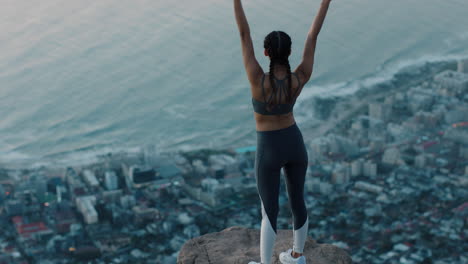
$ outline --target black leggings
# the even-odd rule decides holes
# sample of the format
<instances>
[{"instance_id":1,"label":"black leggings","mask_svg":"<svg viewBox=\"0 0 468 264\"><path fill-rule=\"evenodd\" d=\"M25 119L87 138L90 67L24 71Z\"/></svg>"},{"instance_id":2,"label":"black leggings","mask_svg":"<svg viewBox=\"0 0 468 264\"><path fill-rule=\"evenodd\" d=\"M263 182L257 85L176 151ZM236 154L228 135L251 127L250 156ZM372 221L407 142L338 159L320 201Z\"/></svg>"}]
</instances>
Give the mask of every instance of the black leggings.
<instances>
[{"instance_id":1,"label":"black leggings","mask_svg":"<svg viewBox=\"0 0 468 264\"><path fill-rule=\"evenodd\" d=\"M304 200L304 187L305 177L308 165L308 156L301 132L295 122L293 125L279 130L263 131L257 131L257 148L255 164L256 179L259 196L261 200L262 212L262 223L260 244L262 263L270 263L273 248L277 230L276 225L279 208L278 200L279 196L280 178L280 172L282 167L285 175L285 180L289 201L293 216L293 234L294 238L293 251L302 253L307 234L308 224L308 217Z\"/></svg>"}]
</instances>

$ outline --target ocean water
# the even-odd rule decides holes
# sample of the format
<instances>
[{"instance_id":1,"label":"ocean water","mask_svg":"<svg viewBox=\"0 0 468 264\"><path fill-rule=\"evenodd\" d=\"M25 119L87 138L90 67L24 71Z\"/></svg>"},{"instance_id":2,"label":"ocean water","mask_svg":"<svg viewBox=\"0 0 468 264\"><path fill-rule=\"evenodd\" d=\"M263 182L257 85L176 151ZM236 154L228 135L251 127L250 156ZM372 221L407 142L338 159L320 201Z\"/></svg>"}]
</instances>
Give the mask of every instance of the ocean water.
<instances>
[{"instance_id":1,"label":"ocean water","mask_svg":"<svg viewBox=\"0 0 468 264\"><path fill-rule=\"evenodd\" d=\"M250 98L250 90L242 62L240 42L231 1L194 0L123 0L117 1L3 0L0 13L0 164L77 164L92 160L99 154L120 150L134 151L147 144L154 144L159 152L208 148L240 147L255 144L255 123ZM295 116L299 125L316 121L302 103L316 96L345 95L386 80L404 66L468 56L468 1L464 0L333 0L319 38L313 76L296 103ZM250 26L257 58L264 70L268 70L268 58L263 55L263 37L273 30L283 30L292 37L291 67L295 68L300 61L306 35L319 6L320 0L279 1L242 1Z\"/></svg>"}]
</instances>

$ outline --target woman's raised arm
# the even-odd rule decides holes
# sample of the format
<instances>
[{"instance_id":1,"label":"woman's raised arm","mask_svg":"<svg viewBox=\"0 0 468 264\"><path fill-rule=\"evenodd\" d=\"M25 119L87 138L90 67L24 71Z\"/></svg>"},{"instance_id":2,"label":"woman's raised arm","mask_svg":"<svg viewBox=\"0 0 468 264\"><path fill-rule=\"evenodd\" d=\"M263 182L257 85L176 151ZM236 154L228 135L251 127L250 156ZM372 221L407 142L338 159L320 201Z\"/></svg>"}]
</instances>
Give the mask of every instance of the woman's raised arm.
<instances>
[{"instance_id":1,"label":"woman's raised arm","mask_svg":"<svg viewBox=\"0 0 468 264\"><path fill-rule=\"evenodd\" d=\"M309 30L305 44L302 61L296 69L295 71L296 73L300 72L303 77L302 83L305 84L310 78L312 74L314 61L314 57L315 51L318 35L321 29L328 10L329 5L332 0L322 0L319 10Z\"/></svg>"},{"instance_id":2,"label":"woman's raised arm","mask_svg":"<svg viewBox=\"0 0 468 264\"><path fill-rule=\"evenodd\" d=\"M250 29L242 6L241 0L234 0L234 6L235 16L239 31L240 35L242 49L243 59L244 64L248 78L251 84L256 84L260 79L264 72L255 57L253 44L250 33Z\"/></svg>"}]
</instances>

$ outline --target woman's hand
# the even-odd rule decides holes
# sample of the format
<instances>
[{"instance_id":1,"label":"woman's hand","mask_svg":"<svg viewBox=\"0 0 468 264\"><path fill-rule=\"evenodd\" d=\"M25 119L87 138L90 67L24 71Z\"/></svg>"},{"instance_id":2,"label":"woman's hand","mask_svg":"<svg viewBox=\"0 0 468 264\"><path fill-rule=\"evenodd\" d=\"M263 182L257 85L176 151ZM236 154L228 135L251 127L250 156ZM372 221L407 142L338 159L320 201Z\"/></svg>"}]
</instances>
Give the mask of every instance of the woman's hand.
<instances>
[{"instance_id":1,"label":"woman's hand","mask_svg":"<svg viewBox=\"0 0 468 264\"><path fill-rule=\"evenodd\" d=\"M234 0L234 8L235 16L239 31L241 35L242 36L246 34L246 33L250 34L250 30L243 8L241 1L242 0Z\"/></svg>"}]
</instances>

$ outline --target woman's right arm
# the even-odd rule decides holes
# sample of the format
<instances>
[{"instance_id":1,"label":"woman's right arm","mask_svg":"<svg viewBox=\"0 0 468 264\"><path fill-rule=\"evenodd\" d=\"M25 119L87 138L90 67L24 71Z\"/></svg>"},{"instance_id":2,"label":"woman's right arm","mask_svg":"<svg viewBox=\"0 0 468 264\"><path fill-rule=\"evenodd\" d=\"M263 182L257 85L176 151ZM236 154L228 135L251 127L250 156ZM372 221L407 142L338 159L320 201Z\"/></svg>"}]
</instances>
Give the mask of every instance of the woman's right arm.
<instances>
[{"instance_id":1,"label":"woman's right arm","mask_svg":"<svg viewBox=\"0 0 468 264\"><path fill-rule=\"evenodd\" d=\"M312 74L314 61L314 57L315 51L318 35L321 29L328 10L329 5L332 0L322 0L320 8L309 30L305 44L305 46L302 61L296 69L295 71L296 73L300 72L303 78L301 81L302 84L305 84L310 78Z\"/></svg>"}]
</instances>

